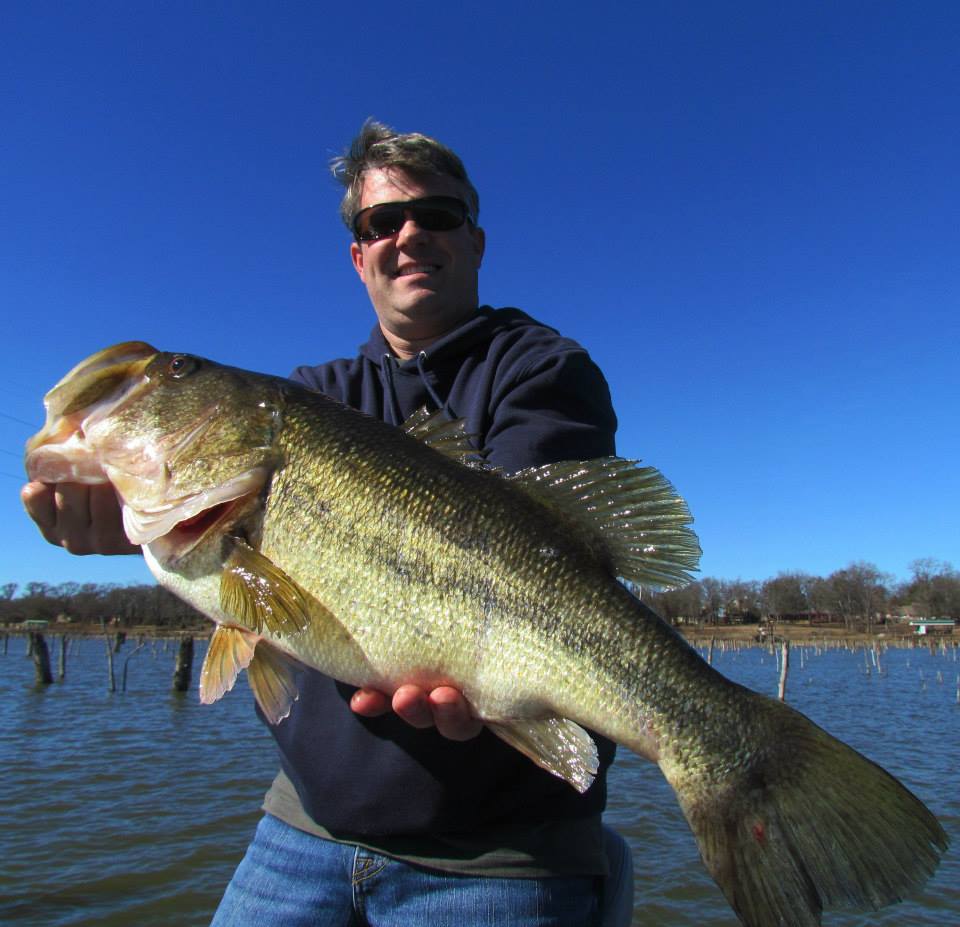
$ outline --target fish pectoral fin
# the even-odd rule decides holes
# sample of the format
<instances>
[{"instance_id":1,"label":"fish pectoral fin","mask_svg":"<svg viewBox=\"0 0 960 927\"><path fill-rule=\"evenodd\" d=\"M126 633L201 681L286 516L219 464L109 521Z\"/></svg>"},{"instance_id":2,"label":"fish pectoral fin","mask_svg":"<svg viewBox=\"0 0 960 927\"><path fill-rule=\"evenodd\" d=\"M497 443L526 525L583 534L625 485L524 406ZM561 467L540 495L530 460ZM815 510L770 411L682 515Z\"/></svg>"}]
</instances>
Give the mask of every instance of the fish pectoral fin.
<instances>
[{"instance_id":1,"label":"fish pectoral fin","mask_svg":"<svg viewBox=\"0 0 960 927\"><path fill-rule=\"evenodd\" d=\"M293 634L304 630L308 625L314 608L312 598L278 566L241 539L234 538L232 550L224 565L220 585L220 605L223 611L248 628L261 633L265 627L274 634Z\"/></svg>"},{"instance_id":2,"label":"fish pectoral fin","mask_svg":"<svg viewBox=\"0 0 960 927\"><path fill-rule=\"evenodd\" d=\"M586 730L569 719L555 717L535 720L514 720L499 722L486 722L488 727L499 737L543 768L566 781L583 794L590 786L598 770L598 756L596 744Z\"/></svg>"},{"instance_id":3,"label":"fish pectoral fin","mask_svg":"<svg viewBox=\"0 0 960 927\"><path fill-rule=\"evenodd\" d=\"M258 705L269 722L276 725L289 715L293 703L299 695L294 676L295 671L300 667L298 661L262 640L258 645L247 670L249 683Z\"/></svg>"},{"instance_id":4,"label":"fish pectoral fin","mask_svg":"<svg viewBox=\"0 0 960 927\"><path fill-rule=\"evenodd\" d=\"M221 625L217 627L211 638L200 676L200 701L204 704L212 704L233 688L240 671L248 667L254 655L257 639L253 633L243 629Z\"/></svg>"}]
</instances>

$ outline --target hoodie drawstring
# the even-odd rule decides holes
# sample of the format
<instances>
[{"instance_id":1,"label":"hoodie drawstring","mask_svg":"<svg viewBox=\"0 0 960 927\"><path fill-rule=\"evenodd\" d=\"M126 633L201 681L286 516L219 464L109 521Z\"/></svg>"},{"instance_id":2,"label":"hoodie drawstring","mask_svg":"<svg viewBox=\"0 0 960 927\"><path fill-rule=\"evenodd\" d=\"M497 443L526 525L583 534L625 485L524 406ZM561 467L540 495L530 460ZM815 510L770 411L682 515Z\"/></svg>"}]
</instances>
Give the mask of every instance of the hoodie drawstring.
<instances>
[{"instance_id":1,"label":"hoodie drawstring","mask_svg":"<svg viewBox=\"0 0 960 927\"><path fill-rule=\"evenodd\" d=\"M384 406L385 420L391 425L401 425L403 421L396 389L395 374L398 368L397 359L391 354L383 354L381 368L383 373L382 380L384 388ZM447 406L446 402L442 400L428 379L428 372L425 365L428 358L426 352L421 351L416 358L416 368L423 386L435 408L443 413L448 420L454 418Z\"/></svg>"},{"instance_id":2,"label":"hoodie drawstring","mask_svg":"<svg viewBox=\"0 0 960 927\"><path fill-rule=\"evenodd\" d=\"M436 408L444 413L447 418L451 418L451 416L445 402L441 400L429 381L427 375L424 365L427 359L427 355L425 351L421 351L417 356L417 369L424 386Z\"/></svg>"},{"instance_id":3,"label":"hoodie drawstring","mask_svg":"<svg viewBox=\"0 0 960 927\"><path fill-rule=\"evenodd\" d=\"M383 373L385 408L385 419L388 424L399 426L401 422L399 406L394 380L394 367L396 361L392 354L383 354L381 368Z\"/></svg>"}]
</instances>

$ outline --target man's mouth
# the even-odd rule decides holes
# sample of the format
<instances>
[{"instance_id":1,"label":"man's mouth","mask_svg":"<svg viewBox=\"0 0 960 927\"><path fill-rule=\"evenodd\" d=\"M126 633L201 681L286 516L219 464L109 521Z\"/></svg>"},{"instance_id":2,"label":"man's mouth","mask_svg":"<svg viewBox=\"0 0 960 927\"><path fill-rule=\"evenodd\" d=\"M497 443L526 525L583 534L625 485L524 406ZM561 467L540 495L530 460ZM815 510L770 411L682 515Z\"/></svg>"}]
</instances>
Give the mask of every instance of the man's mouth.
<instances>
[{"instance_id":1,"label":"man's mouth","mask_svg":"<svg viewBox=\"0 0 960 927\"><path fill-rule=\"evenodd\" d=\"M408 276L424 274L428 275L434 273L440 269L440 265L435 264L419 263L402 266L398 268L395 274L397 278Z\"/></svg>"}]
</instances>

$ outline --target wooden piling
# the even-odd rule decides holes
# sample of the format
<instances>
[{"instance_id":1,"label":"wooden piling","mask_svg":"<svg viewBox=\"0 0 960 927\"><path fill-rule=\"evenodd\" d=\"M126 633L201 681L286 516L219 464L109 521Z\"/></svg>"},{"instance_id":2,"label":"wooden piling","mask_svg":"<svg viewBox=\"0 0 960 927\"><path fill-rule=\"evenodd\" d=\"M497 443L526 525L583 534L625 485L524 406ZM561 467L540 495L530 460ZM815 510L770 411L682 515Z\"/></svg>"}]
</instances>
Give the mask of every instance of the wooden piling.
<instances>
[{"instance_id":1,"label":"wooden piling","mask_svg":"<svg viewBox=\"0 0 960 927\"><path fill-rule=\"evenodd\" d=\"M124 661L123 666L121 680L121 692L126 692L127 687L128 665L131 658L145 646L145 642L141 641L127 656Z\"/></svg>"},{"instance_id":2,"label":"wooden piling","mask_svg":"<svg viewBox=\"0 0 960 927\"><path fill-rule=\"evenodd\" d=\"M785 696L789 664L789 641L784 639L781 643L781 665L778 690L778 699L785 702Z\"/></svg>"},{"instance_id":3,"label":"wooden piling","mask_svg":"<svg viewBox=\"0 0 960 927\"><path fill-rule=\"evenodd\" d=\"M192 636L186 636L181 639L176 658L173 680L173 691L186 692L190 688L194 647L194 641Z\"/></svg>"},{"instance_id":4,"label":"wooden piling","mask_svg":"<svg viewBox=\"0 0 960 927\"><path fill-rule=\"evenodd\" d=\"M62 682L65 677L66 659L67 655L68 639L65 633L59 636L58 674L57 675L58 681Z\"/></svg>"},{"instance_id":5,"label":"wooden piling","mask_svg":"<svg viewBox=\"0 0 960 927\"><path fill-rule=\"evenodd\" d=\"M113 643L109 635L105 635L104 640L106 647L106 651L108 667L108 691L112 693L116 691L113 656Z\"/></svg>"},{"instance_id":6,"label":"wooden piling","mask_svg":"<svg viewBox=\"0 0 960 927\"><path fill-rule=\"evenodd\" d=\"M35 667L35 680L38 685L50 685L53 681L50 665L49 650L46 642L42 634L38 632L30 632L30 651Z\"/></svg>"}]
</instances>

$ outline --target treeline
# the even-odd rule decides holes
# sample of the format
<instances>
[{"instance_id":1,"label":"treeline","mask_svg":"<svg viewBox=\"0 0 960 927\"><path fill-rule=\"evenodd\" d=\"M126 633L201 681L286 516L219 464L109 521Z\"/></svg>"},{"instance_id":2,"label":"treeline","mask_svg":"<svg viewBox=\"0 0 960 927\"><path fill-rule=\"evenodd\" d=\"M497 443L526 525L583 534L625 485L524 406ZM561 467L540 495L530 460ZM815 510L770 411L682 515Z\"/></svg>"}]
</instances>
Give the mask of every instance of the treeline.
<instances>
[{"instance_id":1,"label":"treeline","mask_svg":"<svg viewBox=\"0 0 960 927\"><path fill-rule=\"evenodd\" d=\"M115 627L155 626L170 630L210 627L210 620L159 585L127 585L66 582L56 585L39 582L28 582L22 588L13 582L0 586L0 624L17 624L25 620L42 620L52 623L63 622L98 625L105 624Z\"/></svg>"},{"instance_id":2,"label":"treeline","mask_svg":"<svg viewBox=\"0 0 960 927\"><path fill-rule=\"evenodd\" d=\"M765 618L788 620L806 619L839 622L850 628L869 628L889 616L934 617L960 619L960 574L951 564L930 559L921 559L910 563L911 579L899 583L870 563L856 562L825 577L795 572L785 572L764 581L702 579L680 589L643 596L662 616L674 622L692 620L714 623L753 623Z\"/></svg>"},{"instance_id":3,"label":"treeline","mask_svg":"<svg viewBox=\"0 0 960 927\"><path fill-rule=\"evenodd\" d=\"M841 622L848 627L869 627L890 615L909 614L915 617L939 617L960 619L960 574L951 564L923 558L910 564L911 579L898 583L871 563L856 562L825 577L786 572L765 581L700 579L683 588L663 593L642 595L667 620L715 623L755 623L766 617L781 620L811 619ZM0 624L17 624L25 620L95 624L107 624L126 628L144 625L167 629L209 627L209 620L159 585L132 585L29 582L21 588L13 582L0 587Z\"/></svg>"}]
</instances>

